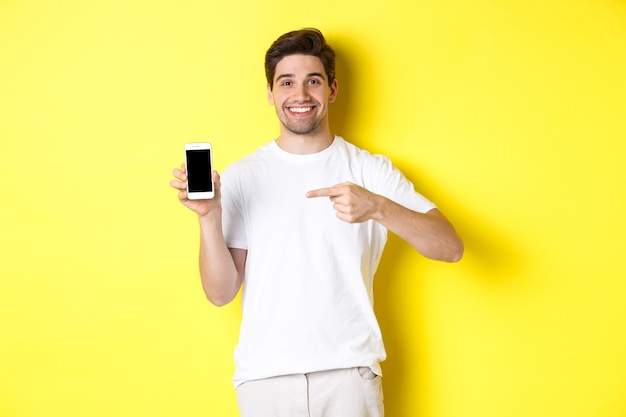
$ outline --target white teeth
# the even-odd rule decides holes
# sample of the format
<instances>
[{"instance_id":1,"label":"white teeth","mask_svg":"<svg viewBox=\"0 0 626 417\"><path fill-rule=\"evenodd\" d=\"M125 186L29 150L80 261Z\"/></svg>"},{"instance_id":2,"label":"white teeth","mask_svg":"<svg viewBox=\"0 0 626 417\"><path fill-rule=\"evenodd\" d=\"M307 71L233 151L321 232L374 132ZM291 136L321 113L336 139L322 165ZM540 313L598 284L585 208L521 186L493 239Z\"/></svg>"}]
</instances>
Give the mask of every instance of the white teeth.
<instances>
[{"instance_id":1,"label":"white teeth","mask_svg":"<svg viewBox=\"0 0 626 417\"><path fill-rule=\"evenodd\" d=\"M290 110L291 111L295 113L303 113L308 112L312 110L312 107L291 107Z\"/></svg>"}]
</instances>

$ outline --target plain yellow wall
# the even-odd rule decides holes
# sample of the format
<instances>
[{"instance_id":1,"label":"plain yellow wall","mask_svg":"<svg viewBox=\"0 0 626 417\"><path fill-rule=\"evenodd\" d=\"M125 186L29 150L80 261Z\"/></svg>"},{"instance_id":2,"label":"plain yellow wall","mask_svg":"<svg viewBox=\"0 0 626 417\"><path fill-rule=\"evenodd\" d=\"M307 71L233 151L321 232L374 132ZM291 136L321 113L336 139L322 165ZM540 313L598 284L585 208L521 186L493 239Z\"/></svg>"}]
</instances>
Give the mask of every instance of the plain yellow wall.
<instances>
[{"instance_id":1,"label":"plain yellow wall","mask_svg":"<svg viewBox=\"0 0 626 417\"><path fill-rule=\"evenodd\" d=\"M427 261L393 236L376 278L376 305L390 356L383 366L388 417L620 417L626 415L626 269L624 258L626 223L626 3L617 0L549 1L321 1L301 4L278 1L83 1L5 0L0 2L0 237L0 417L236 416L235 394L230 383L239 319L238 301L219 310L204 300L197 273L197 226L195 217L180 205L168 185L171 169L181 164L183 142L211 140L218 170L276 136L278 127L272 108L266 103L263 56L270 43L283 32L311 25L321 28L338 53L339 98L332 111L334 130L358 145L390 156L423 193L440 205L465 239L466 253L462 263L451 265Z\"/></svg>"}]
</instances>

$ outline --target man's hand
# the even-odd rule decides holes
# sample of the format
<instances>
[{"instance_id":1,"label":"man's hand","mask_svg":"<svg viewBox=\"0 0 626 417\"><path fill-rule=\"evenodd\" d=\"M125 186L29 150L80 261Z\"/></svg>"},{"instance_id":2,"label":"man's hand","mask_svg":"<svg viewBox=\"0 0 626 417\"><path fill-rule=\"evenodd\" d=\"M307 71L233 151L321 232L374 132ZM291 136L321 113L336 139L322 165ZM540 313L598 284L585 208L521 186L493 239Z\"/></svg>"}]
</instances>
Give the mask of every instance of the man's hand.
<instances>
[{"instance_id":1,"label":"man's hand","mask_svg":"<svg viewBox=\"0 0 626 417\"><path fill-rule=\"evenodd\" d=\"M178 190L178 197L181 203L191 210L195 212L200 216L203 216L216 209L221 208L221 195L220 191L221 187L220 177L217 171L213 170L212 174L215 190L215 195L213 199L197 200L189 200L187 193L187 177L186 166L183 164L180 169L178 168L173 170L173 174L176 180L171 180L169 185Z\"/></svg>"},{"instance_id":2,"label":"man's hand","mask_svg":"<svg viewBox=\"0 0 626 417\"><path fill-rule=\"evenodd\" d=\"M364 188L352 183L347 182L330 187L310 191L306 193L306 198L329 197L337 213L337 217L342 220L349 223L361 223L371 219L375 219L379 212L382 197L369 191Z\"/></svg>"},{"instance_id":3,"label":"man's hand","mask_svg":"<svg viewBox=\"0 0 626 417\"><path fill-rule=\"evenodd\" d=\"M435 208L425 213L416 212L352 183L344 183L330 187L310 191L305 194L307 198L329 197L332 202L338 218L349 223L360 223L373 219L409 243L419 252L428 258L450 262L460 261L464 251L463 242L447 219Z\"/></svg>"}]
</instances>

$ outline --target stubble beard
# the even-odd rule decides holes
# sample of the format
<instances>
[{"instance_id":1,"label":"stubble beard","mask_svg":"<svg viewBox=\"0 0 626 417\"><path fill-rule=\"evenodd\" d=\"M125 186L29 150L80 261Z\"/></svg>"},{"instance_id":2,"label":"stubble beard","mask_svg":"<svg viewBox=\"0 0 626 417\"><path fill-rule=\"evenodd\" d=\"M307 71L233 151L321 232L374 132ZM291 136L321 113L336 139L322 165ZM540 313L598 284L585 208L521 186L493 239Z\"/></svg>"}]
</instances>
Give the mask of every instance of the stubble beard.
<instances>
[{"instance_id":1,"label":"stubble beard","mask_svg":"<svg viewBox=\"0 0 626 417\"><path fill-rule=\"evenodd\" d=\"M294 134L303 135L307 135L318 131L324 122L324 118L318 115L312 118L299 120L299 119L290 118L287 108L283 108L282 115L278 115L282 125L290 132Z\"/></svg>"}]
</instances>

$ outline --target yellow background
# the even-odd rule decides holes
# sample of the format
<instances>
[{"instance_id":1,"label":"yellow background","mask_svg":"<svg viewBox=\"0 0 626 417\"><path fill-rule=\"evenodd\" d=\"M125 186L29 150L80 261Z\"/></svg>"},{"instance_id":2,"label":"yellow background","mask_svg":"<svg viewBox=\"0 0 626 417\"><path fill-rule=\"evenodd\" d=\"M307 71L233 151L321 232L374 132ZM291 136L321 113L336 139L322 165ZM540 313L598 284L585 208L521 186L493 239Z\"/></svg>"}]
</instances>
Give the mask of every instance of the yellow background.
<instances>
[{"instance_id":1,"label":"yellow background","mask_svg":"<svg viewBox=\"0 0 626 417\"><path fill-rule=\"evenodd\" d=\"M383 365L388 417L620 417L626 415L626 263L624 258L626 223L626 2L619 0L546 1L329 1L302 3L275 1L1 0L0 5L0 237L0 417L236 416L235 394L230 383L239 319L239 302L218 310L204 300L197 273L197 228L195 216L180 205L168 185L171 170L182 162L184 142L211 140L218 170L278 135L278 123L266 99L262 55L281 33L306 26L319 26L338 53L339 99L331 111L333 130L360 146L388 155L455 224L466 243L465 259L452 265L425 260L397 238L391 238L376 282L376 305L390 357Z\"/></svg>"}]
</instances>

